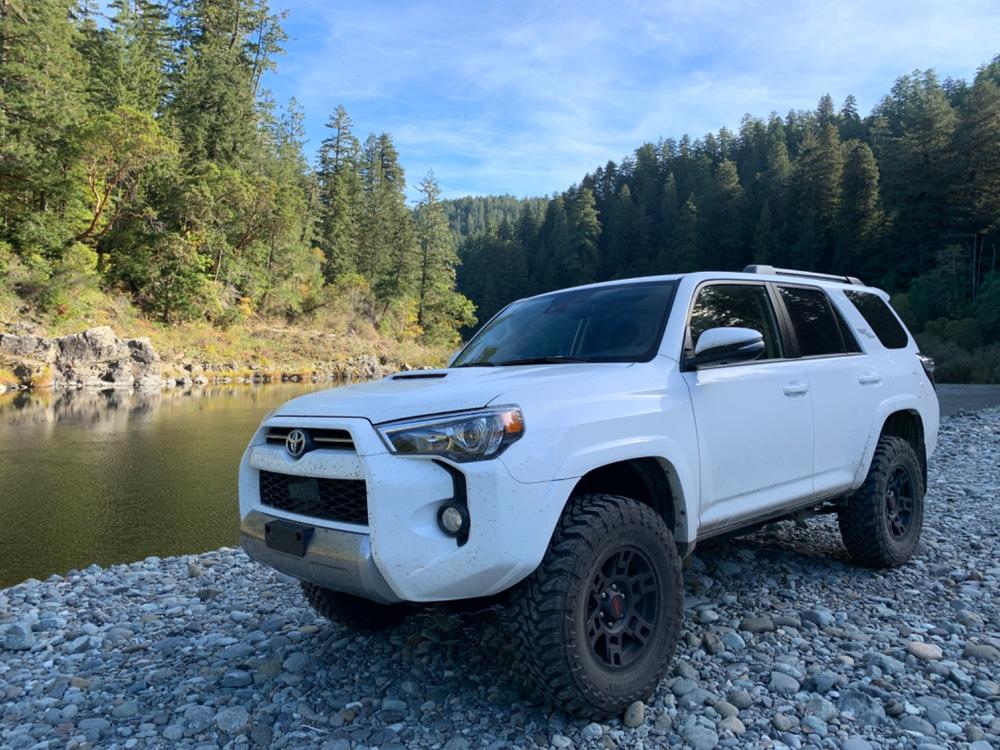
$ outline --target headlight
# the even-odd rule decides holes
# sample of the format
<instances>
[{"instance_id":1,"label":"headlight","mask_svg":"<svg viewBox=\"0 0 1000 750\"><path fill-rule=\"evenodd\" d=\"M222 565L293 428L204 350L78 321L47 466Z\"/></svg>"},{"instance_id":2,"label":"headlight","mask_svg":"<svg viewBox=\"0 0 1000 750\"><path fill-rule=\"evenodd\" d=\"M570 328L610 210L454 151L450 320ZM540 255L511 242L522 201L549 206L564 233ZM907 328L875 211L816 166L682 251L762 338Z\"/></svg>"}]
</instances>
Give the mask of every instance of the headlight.
<instances>
[{"instance_id":1,"label":"headlight","mask_svg":"<svg viewBox=\"0 0 1000 750\"><path fill-rule=\"evenodd\" d=\"M432 417L386 423L376 426L377 430L391 452L407 455L435 455L445 457L459 462L486 459L499 455L507 446L521 437L524 431L524 419L519 408L511 406L499 407Z\"/></svg>"}]
</instances>

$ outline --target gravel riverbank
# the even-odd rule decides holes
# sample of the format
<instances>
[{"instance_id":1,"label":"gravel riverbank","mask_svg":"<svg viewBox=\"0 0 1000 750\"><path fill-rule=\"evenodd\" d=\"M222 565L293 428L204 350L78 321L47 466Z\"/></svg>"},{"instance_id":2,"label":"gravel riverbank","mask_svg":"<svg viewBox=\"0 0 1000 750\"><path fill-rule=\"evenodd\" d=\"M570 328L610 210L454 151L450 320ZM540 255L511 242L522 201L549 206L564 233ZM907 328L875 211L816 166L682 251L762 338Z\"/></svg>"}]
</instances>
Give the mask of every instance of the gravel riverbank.
<instances>
[{"instance_id":1,"label":"gravel riverbank","mask_svg":"<svg viewBox=\"0 0 1000 750\"><path fill-rule=\"evenodd\" d=\"M502 624L494 611L423 610L389 633L357 636L312 615L296 586L232 550L81 571L0 590L0 748L270 747L365 748L581 747L598 749L689 746L701 750L714 747L953 748L1000 748L1000 459L1000 409L947 418L932 466L925 533L919 556L899 571L873 572L850 565L832 518L812 520L805 529L788 525L699 550L686 573L688 600L685 629L674 669L647 706L634 706L620 719L591 723L569 719L535 702L511 671Z\"/></svg>"}]
</instances>

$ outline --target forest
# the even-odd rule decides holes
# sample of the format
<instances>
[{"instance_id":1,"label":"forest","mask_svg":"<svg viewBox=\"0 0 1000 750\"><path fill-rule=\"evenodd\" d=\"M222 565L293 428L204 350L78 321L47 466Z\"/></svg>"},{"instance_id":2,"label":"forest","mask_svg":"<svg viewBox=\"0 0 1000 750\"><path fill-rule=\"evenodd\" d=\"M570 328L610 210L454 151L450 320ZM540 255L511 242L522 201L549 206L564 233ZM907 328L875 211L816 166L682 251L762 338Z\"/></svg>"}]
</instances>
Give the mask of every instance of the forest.
<instances>
[{"instance_id":1,"label":"forest","mask_svg":"<svg viewBox=\"0 0 1000 750\"><path fill-rule=\"evenodd\" d=\"M739 270L751 262L857 276L892 293L896 308L915 332L922 349L937 358L941 378L949 382L1000 382L1000 55L979 69L973 81L940 80L931 69L901 76L869 115L862 116L852 95L838 109L829 95L821 96L816 109L760 118L745 115L737 133L725 128L693 141L689 136L645 144L619 163L609 162L549 201L526 200L516 209L509 198L465 198L448 204L451 225L461 234L458 288L475 303L479 320L485 320L510 300L550 289L608 279L697 270Z\"/></svg>"},{"instance_id":2,"label":"forest","mask_svg":"<svg viewBox=\"0 0 1000 750\"><path fill-rule=\"evenodd\" d=\"M474 322L473 305L454 289L457 258L437 183L430 173L419 182L417 206L407 205L405 176L392 137L384 132L359 140L343 107L333 112L315 163L303 152L302 112L294 101L280 108L260 83L283 49L282 17L270 11L265 0L111 0L106 15L71 0L0 0L0 320L31 316L49 325L106 317L109 309L124 305L167 326L197 319L227 329L253 316L318 325L333 318L349 318L353 327L438 345L454 345L460 328Z\"/></svg>"},{"instance_id":3,"label":"forest","mask_svg":"<svg viewBox=\"0 0 1000 750\"><path fill-rule=\"evenodd\" d=\"M390 133L356 134L345 107L331 112L317 154L306 153L302 110L295 101L279 105L262 84L287 44L280 15L263 0L110 0L106 7L75 0L0 0L0 323L28 319L49 329L77 327L95 320L173 327L197 324L233 335L255 320L317 330L335 328L392 341L448 349L510 300L541 291L599 280L701 269L737 270L752 262L854 275L888 290L925 351L937 357L943 381L1000 383L1000 55L982 66L971 81L940 79L931 69L901 76L867 116L850 95L839 107L825 94L814 110L744 117L738 129L645 144L617 163L610 160L558 195L527 198L504 195L444 200L432 172L422 177L408 202L406 176Z\"/></svg>"}]
</instances>

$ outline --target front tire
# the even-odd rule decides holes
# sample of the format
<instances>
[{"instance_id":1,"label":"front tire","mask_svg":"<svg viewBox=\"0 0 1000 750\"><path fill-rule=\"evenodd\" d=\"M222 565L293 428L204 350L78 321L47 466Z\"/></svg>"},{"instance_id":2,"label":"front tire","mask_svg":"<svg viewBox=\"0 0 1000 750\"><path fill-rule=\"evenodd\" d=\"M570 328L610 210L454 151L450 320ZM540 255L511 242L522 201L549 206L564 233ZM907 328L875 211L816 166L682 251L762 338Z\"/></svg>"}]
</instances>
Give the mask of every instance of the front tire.
<instances>
[{"instance_id":1,"label":"front tire","mask_svg":"<svg viewBox=\"0 0 1000 750\"><path fill-rule=\"evenodd\" d=\"M514 590L510 606L519 662L538 690L552 703L571 714L583 717L617 714L634 701L649 698L668 669L679 636L683 605L681 563L671 534L663 520L649 507L629 498L609 495L585 495L570 499L540 566Z\"/></svg>"},{"instance_id":2,"label":"front tire","mask_svg":"<svg viewBox=\"0 0 1000 750\"><path fill-rule=\"evenodd\" d=\"M403 604L385 605L345 593L330 590L302 580L301 585L303 593L314 610L322 616L338 624L360 631L373 631L397 625L409 613L409 608Z\"/></svg>"},{"instance_id":3,"label":"front tire","mask_svg":"<svg viewBox=\"0 0 1000 750\"><path fill-rule=\"evenodd\" d=\"M905 440L896 436L882 436L879 440L869 472L862 487L850 497L846 507L839 511L839 524L843 541L851 556L862 565L874 568L887 568L898 567L909 560L920 536L924 512L924 482L920 462L912 446Z\"/></svg>"}]
</instances>

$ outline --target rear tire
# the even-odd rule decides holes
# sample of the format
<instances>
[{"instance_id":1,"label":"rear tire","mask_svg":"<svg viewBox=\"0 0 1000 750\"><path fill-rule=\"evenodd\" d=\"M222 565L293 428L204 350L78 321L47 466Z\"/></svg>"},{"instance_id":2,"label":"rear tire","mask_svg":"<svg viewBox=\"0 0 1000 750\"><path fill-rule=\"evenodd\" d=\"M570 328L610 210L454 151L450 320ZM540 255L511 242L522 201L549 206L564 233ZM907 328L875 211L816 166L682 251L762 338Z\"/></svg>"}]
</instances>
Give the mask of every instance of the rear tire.
<instances>
[{"instance_id":1,"label":"rear tire","mask_svg":"<svg viewBox=\"0 0 1000 750\"><path fill-rule=\"evenodd\" d=\"M369 631L381 629L397 625L409 613L409 607L404 604L383 605L366 599L341 592L333 591L307 582L301 581L302 591L312 607L318 614L336 623L356 630Z\"/></svg>"},{"instance_id":2,"label":"rear tire","mask_svg":"<svg viewBox=\"0 0 1000 750\"><path fill-rule=\"evenodd\" d=\"M517 647L516 652L524 672L548 701L571 714L584 717L617 714L634 701L648 699L668 669L679 636L683 604L682 566L671 534L663 520L649 507L629 498L609 495L584 495L572 499L563 514L540 566L512 592L509 610Z\"/></svg>"},{"instance_id":3,"label":"rear tire","mask_svg":"<svg viewBox=\"0 0 1000 750\"><path fill-rule=\"evenodd\" d=\"M843 541L851 556L862 565L875 568L887 568L898 567L909 560L920 536L924 512L924 491L923 472L918 458L912 446L905 440L896 436L882 436L879 440L869 472L863 485L848 499L847 506L839 511L839 524Z\"/></svg>"}]
</instances>

